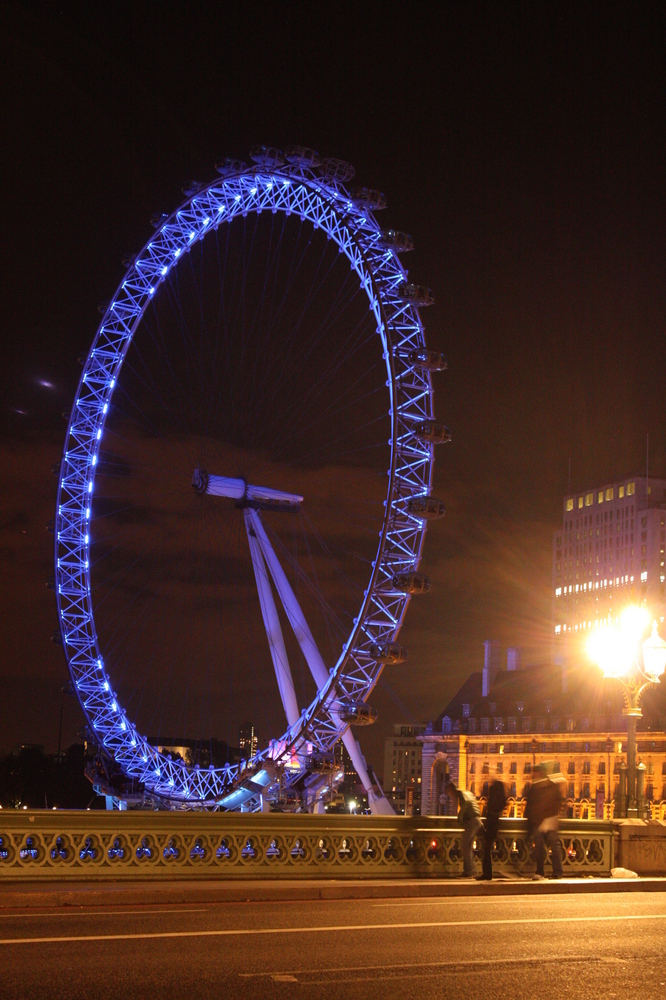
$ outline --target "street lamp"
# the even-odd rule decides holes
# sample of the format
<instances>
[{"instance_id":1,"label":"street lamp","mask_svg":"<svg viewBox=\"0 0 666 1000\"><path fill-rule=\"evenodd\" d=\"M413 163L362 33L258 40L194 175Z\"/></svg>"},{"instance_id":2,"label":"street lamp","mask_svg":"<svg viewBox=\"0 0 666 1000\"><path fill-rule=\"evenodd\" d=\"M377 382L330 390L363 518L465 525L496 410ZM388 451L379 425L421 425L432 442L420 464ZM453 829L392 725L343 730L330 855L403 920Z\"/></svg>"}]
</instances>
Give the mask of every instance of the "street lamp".
<instances>
[{"instance_id":1,"label":"street lamp","mask_svg":"<svg viewBox=\"0 0 666 1000\"><path fill-rule=\"evenodd\" d=\"M640 701L644 691L652 684L659 683L666 667L666 643L658 634L656 620L652 625L652 634L642 644L643 667L639 663L637 657L641 637L650 621L647 611L639 607L627 607L617 623L596 629L590 637L587 649L591 659L601 667L604 677L617 679L622 686L624 703L623 714L628 718L628 736L627 749L628 783L627 795L628 815L637 815L636 798L636 731L637 719L642 717Z\"/></svg>"}]
</instances>

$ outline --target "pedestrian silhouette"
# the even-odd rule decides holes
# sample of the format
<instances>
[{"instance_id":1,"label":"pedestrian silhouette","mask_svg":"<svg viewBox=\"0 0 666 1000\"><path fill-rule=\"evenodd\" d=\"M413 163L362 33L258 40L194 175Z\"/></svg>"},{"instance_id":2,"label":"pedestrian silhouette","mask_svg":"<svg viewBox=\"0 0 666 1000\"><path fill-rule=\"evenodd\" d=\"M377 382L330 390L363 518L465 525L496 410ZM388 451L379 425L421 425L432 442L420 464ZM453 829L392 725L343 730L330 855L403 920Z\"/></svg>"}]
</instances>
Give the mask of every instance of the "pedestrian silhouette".
<instances>
[{"instance_id":1,"label":"pedestrian silhouette","mask_svg":"<svg viewBox=\"0 0 666 1000\"><path fill-rule=\"evenodd\" d=\"M545 877L544 866L549 847L551 852L552 878L557 879L562 878L562 861L558 834L560 805L563 799L563 787L565 780L559 771L548 774L548 766L539 763L534 769L534 778L527 797L525 816L528 821L529 836L535 840L536 873L533 879L541 879Z\"/></svg>"},{"instance_id":2,"label":"pedestrian silhouette","mask_svg":"<svg viewBox=\"0 0 666 1000\"><path fill-rule=\"evenodd\" d=\"M480 812L477 800L473 793L456 788L452 781L446 787L446 793L456 798L459 806L458 821L463 828L462 839L463 871L463 877L469 878L473 876L474 870L474 863L472 849L473 841L481 826Z\"/></svg>"},{"instance_id":3,"label":"pedestrian silhouette","mask_svg":"<svg viewBox=\"0 0 666 1000\"><path fill-rule=\"evenodd\" d=\"M477 876L477 880L492 880L492 851L498 833L500 817L506 805L506 794L503 782L496 778L491 784L488 793L486 818L485 823L485 839L483 859L482 875Z\"/></svg>"}]
</instances>

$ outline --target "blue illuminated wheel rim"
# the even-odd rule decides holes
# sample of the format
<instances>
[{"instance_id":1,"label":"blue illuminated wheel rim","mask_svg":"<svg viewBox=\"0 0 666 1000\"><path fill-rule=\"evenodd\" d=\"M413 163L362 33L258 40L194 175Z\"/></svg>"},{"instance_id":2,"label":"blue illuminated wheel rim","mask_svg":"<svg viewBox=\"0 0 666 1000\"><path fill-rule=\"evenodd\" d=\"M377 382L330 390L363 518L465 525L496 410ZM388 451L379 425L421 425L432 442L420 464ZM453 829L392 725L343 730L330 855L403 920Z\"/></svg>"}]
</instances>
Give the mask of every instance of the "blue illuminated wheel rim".
<instances>
[{"instance_id":1,"label":"blue illuminated wheel rim","mask_svg":"<svg viewBox=\"0 0 666 1000\"><path fill-rule=\"evenodd\" d=\"M346 727L330 709L332 690L338 701L357 704L367 699L387 660L376 652L394 641L402 623L421 556L427 521L419 512L418 500L430 496L435 433L430 372L422 360L427 355L418 305L429 304L428 291L409 283L397 252L406 248L399 235L379 228L373 209L382 208L377 191L349 191L340 178L348 179L351 169L337 161L322 161L314 154L287 162L279 155L252 166L228 163L221 178L192 192L175 212L160 221L154 235L134 259L105 311L83 369L67 430L59 480L56 514L56 589L61 635L73 685L96 740L128 776L140 780L153 794L187 805L214 808L249 772L234 764L204 769L187 766L159 751L136 727L114 693L95 625L90 564L91 510L101 443L116 383L133 336L159 288L193 245L240 216L264 212L294 214L323 232L350 261L375 320L386 367L391 435L385 514L367 587L350 633L329 678L295 724L277 738L284 759L306 738L316 752L329 752ZM251 763L255 773L269 757L269 750L262 750Z\"/></svg>"}]
</instances>

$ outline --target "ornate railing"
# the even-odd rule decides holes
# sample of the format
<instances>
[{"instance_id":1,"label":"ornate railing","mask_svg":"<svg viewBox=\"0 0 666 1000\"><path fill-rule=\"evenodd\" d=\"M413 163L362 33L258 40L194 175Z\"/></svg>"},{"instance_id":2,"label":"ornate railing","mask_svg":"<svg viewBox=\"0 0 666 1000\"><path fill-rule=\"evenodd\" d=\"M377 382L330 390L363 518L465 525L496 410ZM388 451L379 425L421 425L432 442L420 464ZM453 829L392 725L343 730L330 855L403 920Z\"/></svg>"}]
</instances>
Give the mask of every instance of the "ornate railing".
<instances>
[{"instance_id":1,"label":"ornate railing","mask_svg":"<svg viewBox=\"0 0 666 1000\"><path fill-rule=\"evenodd\" d=\"M173 877L178 878L375 878L454 877L462 872L461 831L453 817L412 818L265 814L172 812L20 811L0 811L0 880L21 878L56 879ZM564 820L559 827L565 875L608 875L613 864L613 830L610 822ZM502 819L494 856L495 870L527 875L535 869L525 820ZM482 857L482 833L476 843L476 856Z\"/></svg>"}]
</instances>

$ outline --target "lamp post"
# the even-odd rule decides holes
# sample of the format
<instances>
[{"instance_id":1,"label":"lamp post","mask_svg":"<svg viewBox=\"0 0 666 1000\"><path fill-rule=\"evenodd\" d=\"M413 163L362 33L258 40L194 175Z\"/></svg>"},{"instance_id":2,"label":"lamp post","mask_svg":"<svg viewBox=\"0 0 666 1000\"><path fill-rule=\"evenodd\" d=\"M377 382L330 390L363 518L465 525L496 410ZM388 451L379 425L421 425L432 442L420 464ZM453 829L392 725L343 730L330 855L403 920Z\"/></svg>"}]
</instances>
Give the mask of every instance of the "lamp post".
<instances>
[{"instance_id":1,"label":"lamp post","mask_svg":"<svg viewBox=\"0 0 666 1000\"><path fill-rule=\"evenodd\" d=\"M645 690L652 684L659 683L666 667L666 643L658 634L656 620L652 625L652 633L642 644L643 667L638 663L637 654L641 636L644 632L649 619L644 608L629 607L625 609L618 624L601 627L592 634L588 648L591 658L601 667L604 677L617 679L622 687L624 704L623 713L627 718L627 765L628 771L627 804L627 815L636 817L636 732L637 720L642 717L640 701Z\"/></svg>"}]
</instances>

